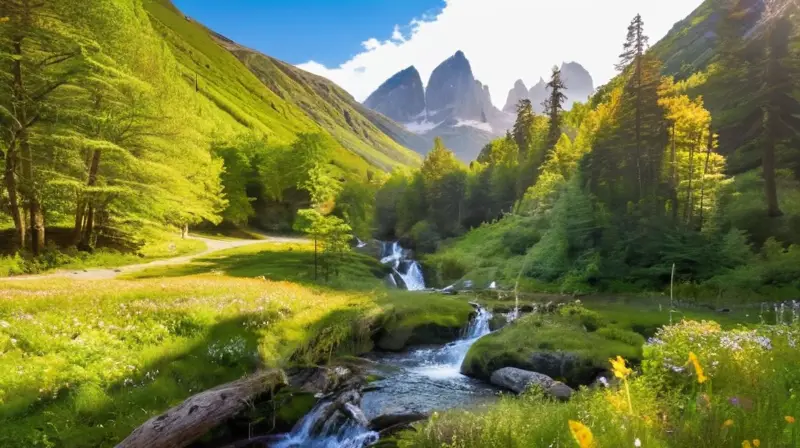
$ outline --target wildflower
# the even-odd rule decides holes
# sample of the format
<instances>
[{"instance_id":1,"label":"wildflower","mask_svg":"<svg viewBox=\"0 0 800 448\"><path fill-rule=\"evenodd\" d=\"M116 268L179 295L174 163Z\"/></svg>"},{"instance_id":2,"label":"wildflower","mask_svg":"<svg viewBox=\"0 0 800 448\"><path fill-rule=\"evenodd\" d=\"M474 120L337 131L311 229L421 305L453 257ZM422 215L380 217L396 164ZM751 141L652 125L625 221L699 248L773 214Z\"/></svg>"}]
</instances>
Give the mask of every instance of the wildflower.
<instances>
[{"instance_id":1,"label":"wildflower","mask_svg":"<svg viewBox=\"0 0 800 448\"><path fill-rule=\"evenodd\" d=\"M728 419L723 423L723 427L729 427L733 426L734 422L732 419Z\"/></svg>"},{"instance_id":2,"label":"wildflower","mask_svg":"<svg viewBox=\"0 0 800 448\"><path fill-rule=\"evenodd\" d=\"M617 378L624 379L632 373L632 369L626 367L626 362L620 355L615 359L609 359L612 366L613 373Z\"/></svg>"},{"instance_id":3,"label":"wildflower","mask_svg":"<svg viewBox=\"0 0 800 448\"><path fill-rule=\"evenodd\" d=\"M752 442L753 447L758 448L759 448L761 444L759 439L754 439Z\"/></svg>"},{"instance_id":4,"label":"wildflower","mask_svg":"<svg viewBox=\"0 0 800 448\"><path fill-rule=\"evenodd\" d=\"M752 447L751 443L747 440L744 440L742 443L742 448L752 448Z\"/></svg>"},{"instance_id":5,"label":"wildflower","mask_svg":"<svg viewBox=\"0 0 800 448\"><path fill-rule=\"evenodd\" d=\"M689 362L693 364L694 369L697 376L697 380L699 384L703 383L708 379L705 375L697 357L693 352L689 352Z\"/></svg>"},{"instance_id":6,"label":"wildflower","mask_svg":"<svg viewBox=\"0 0 800 448\"><path fill-rule=\"evenodd\" d=\"M568 424L571 432L573 436L578 444L580 448L592 448L595 446L594 442L593 435L590 429L581 423L573 420L569 420Z\"/></svg>"},{"instance_id":7,"label":"wildflower","mask_svg":"<svg viewBox=\"0 0 800 448\"><path fill-rule=\"evenodd\" d=\"M792 424L794 424L796 420L795 419L793 416L788 416L788 415L784 417L787 423Z\"/></svg>"},{"instance_id":8,"label":"wildflower","mask_svg":"<svg viewBox=\"0 0 800 448\"><path fill-rule=\"evenodd\" d=\"M636 438L634 442L634 445L636 448L640 448L642 444L641 445L641 440L638 438Z\"/></svg>"}]
</instances>

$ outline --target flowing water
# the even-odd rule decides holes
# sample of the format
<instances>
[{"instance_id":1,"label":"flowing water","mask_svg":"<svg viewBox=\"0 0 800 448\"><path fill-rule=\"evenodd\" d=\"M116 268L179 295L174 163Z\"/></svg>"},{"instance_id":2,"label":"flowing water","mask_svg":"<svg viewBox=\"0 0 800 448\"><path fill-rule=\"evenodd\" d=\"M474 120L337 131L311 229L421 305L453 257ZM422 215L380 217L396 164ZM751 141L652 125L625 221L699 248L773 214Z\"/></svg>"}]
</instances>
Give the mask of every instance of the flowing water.
<instances>
[{"instance_id":1,"label":"flowing water","mask_svg":"<svg viewBox=\"0 0 800 448\"><path fill-rule=\"evenodd\" d=\"M471 322L460 340L440 347L418 349L408 353L375 355L372 359L378 362L374 372L383 378L370 384L370 389L362 398L361 407L368 420L384 414L415 412L427 413L458 407L473 407L493 401L496 396L496 390L488 385L460 374L460 367L471 345L481 337L489 333L489 322L492 313L480 308L477 315ZM359 448L369 446L378 440L378 434L353 420L332 424L328 422L320 429L317 423L326 416L326 411L331 403L323 400L301 420L289 434L278 436L270 446L278 448L302 447L317 448Z\"/></svg>"},{"instance_id":2,"label":"flowing water","mask_svg":"<svg viewBox=\"0 0 800 448\"><path fill-rule=\"evenodd\" d=\"M393 274L397 276L402 281L397 281L393 275L392 279L398 286L401 282L407 290L414 291L422 290L426 289L424 278L419 263L408 256L410 251L403 249L398 242L382 242L381 251L381 264L392 265Z\"/></svg>"}]
</instances>

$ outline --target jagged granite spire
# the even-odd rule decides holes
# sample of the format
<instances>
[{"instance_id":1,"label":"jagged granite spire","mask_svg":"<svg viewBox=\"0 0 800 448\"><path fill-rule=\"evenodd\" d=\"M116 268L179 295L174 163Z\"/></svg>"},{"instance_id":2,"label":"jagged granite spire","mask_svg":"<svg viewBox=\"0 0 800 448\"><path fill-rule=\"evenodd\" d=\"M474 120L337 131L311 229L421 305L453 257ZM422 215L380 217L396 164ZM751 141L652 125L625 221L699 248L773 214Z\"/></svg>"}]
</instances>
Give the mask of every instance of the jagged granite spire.
<instances>
[{"instance_id":1,"label":"jagged granite spire","mask_svg":"<svg viewBox=\"0 0 800 448\"><path fill-rule=\"evenodd\" d=\"M394 75L386 81L364 101L364 106L379 112L397 122L402 123L412 121L425 113L425 99L421 77L415 66L410 66Z\"/></svg>"},{"instance_id":2,"label":"jagged granite spire","mask_svg":"<svg viewBox=\"0 0 800 448\"><path fill-rule=\"evenodd\" d=\"M523 99L528 99L529 95L528 90L524 83L520 78L515 83L512 89L509 91L505 105L503 108L504 112L515 114L518 102Z\"/></svg>"}]
</instances>

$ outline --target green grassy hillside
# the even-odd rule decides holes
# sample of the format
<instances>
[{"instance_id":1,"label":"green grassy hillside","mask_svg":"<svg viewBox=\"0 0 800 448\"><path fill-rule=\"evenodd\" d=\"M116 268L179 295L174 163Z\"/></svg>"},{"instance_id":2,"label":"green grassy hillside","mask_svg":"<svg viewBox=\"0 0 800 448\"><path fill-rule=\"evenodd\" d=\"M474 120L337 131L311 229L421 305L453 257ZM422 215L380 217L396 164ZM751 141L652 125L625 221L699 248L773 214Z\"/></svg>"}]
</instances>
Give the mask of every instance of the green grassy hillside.
<instances>
[{"instance_id":1,"label":"green grassy hillside","mask_svg":"<svg viewBox=\"0 0 800 448\"><path fill-rule=\"evenodd\" d=\"M221 38L200 24L185 16L167 0L145 0L144 5L156 30L164 39L180 65L181 74L188 84L196 84L198 91L221 112L219 119L234 130L255 130L265 135L271 142L284 143L292 141L297 133L325 130L335 138L345 150L335 158L345 171L365 173L370 166L387 171L396 166L415 165L419 163L418 155L393 140L362 115L354 100L339 87L330 82L263 55L245 49L228 40L223 47Z\"/></svg>"}]
</instances>

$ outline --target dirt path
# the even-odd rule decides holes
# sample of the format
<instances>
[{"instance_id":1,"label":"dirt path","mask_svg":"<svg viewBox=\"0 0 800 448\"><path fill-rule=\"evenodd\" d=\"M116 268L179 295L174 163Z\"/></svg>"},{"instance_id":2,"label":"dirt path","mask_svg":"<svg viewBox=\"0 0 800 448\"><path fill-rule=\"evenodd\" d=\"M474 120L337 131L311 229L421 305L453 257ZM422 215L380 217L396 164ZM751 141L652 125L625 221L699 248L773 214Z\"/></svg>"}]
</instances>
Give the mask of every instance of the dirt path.
<instances>
[{"instance_id":1,"label":"dirt path","mask_svg":"<svg viewBox=\"0 0 800 448\"><path fill-rule=\"evenodd\" d=\"M112 268L90 268L83 270L61 270L44 274L8 277L0 279L5 281L12 280L20 281L24 280L28 281L49 278L69 278L83 280L96 280L113 279L120 275L138 271L153 267L185 264L197 258L203 257L215 252L254 244L267 243L300 243L308 241L302 238L280 237L265 236L265 239L255 240L222 240L212 239L196 236L187 237L202 241L206 244L206 250L195 254L151 261L146 263L136 264Z\"/></svg>"}]
</instances>

